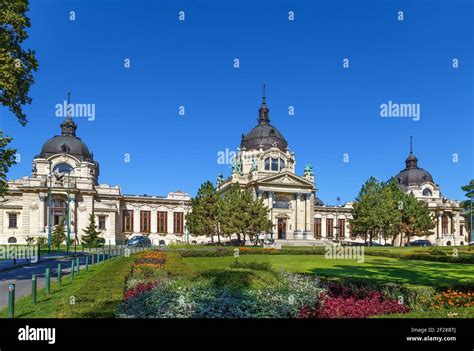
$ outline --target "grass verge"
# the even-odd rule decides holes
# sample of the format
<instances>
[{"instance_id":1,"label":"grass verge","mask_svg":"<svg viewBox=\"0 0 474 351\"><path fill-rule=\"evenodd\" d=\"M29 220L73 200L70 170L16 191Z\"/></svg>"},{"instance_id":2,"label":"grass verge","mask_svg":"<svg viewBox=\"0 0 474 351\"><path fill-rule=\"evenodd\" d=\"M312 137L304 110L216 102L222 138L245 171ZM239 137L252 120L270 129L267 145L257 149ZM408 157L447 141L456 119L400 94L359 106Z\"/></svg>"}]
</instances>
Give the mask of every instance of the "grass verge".
<instances>
[{"instance_id":1,"label":"grass verge","mask_svg":"<svg viewBox=\"0 0 474 351\"><path fill-rule=\"evenodd\" d=\"M118 304L122 302L123 296L124 280L129 273L134 260L134 254L129 257L116 257L95 266L87 272L83 270L72 282L69 275L63 277L62 286L58 287L57 283L51 283L51 295L47 295L44 288L37 292L37 304L32 304L30 296L26 296L15 303L15 318L109 318L113 317ZM6 308L0 312L0 318L6 318L8 314Z\"/></svg>"}]
</instances>

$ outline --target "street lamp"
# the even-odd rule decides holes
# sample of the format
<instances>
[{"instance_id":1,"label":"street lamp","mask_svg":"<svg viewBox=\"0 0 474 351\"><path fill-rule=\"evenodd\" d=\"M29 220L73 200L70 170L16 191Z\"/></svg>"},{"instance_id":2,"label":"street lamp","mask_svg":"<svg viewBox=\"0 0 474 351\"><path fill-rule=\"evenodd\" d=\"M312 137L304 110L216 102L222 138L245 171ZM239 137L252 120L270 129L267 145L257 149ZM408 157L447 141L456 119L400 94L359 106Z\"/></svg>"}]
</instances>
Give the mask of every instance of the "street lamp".
<instances>
[{"instance_id":1,"label":"street lamp","mask_svg":"<svg viewBox=\"0 0 474 351\"><path fill-rule=\"evenodd\" d=\"M67 197L67 254L69 254L70 242L70 172L67 173L68 178Z\"/></svg>"},{"instance_id":2,"label":"street lamp","mask_svg":"<svg viewBox=\"0 0 474 351\"><path fill-rule=\"evenodd\" d=\"M49 185L48 190L49 200L48 219L48 254L50 254L51 248L51 225L52 217L51 213L52 207L52 196L51 192L52 182L52 178L53 176L51 172L51 165L50 168L50 172L48 176L47 176L49 179Z\"/></svg>"}]
</instances>

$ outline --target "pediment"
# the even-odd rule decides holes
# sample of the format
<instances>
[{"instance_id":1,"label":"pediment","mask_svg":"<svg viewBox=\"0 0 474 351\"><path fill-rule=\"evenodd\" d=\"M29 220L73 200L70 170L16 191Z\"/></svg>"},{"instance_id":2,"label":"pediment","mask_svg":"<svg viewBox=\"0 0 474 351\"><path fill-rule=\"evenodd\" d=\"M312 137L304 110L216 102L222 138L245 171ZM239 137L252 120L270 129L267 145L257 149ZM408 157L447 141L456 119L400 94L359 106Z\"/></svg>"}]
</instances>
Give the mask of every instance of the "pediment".
<instances>
[{"instance_id":1,"label":"pediment","mask_svg":"<svg viewBox=\"0 0 474 351\"><path fill-rule=\"evenodd\" d=\"M11 199L5 199L2 201L0 201L0 207L9 208L14 208L21 207L23 206L22 201L23 200Z\"/></svg>"},{"instance_id":2,"label":"pediment","mask_svg":"<svg viewBox=\"0 0 474 351\"><path fill-rule=\"evenodd\" d=\"M292 173L288 172L283 172L260 179L257 183L264 184L284 185L293 186L309 187L313 188L314 184L309 180L303 177L297 176Z\"/></svg>"}]
</instances>

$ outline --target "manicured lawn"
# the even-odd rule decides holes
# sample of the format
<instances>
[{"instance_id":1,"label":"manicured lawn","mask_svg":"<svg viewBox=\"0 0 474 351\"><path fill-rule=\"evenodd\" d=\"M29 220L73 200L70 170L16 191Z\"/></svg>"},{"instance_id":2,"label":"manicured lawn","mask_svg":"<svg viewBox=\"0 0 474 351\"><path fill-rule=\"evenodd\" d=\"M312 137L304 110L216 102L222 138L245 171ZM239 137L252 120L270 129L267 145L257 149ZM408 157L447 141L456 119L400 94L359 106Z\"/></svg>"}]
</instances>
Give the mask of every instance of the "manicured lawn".
<instances>
[{"instance_id":1,"label":"manicured lawn","mask_svg":"<svg viewBox=\"0 0 474 351\"><path fill-rule=\"evenodd\" d=\"M130 257L116 257L95 266L93 270L87 271L81 271L72 282L69 276L63 277L63 284L59 288L56 283L51 284L52 290L52 294L47 296L44 289L38 291L37 302L34 306L31 302L31 296L27 296L16 302L15 307L15 318L109 318L113 317L117 306L123 299L124 280L129 273L134 259L132 254ZM0 318L8 317L5 308L0 314Z\"/></svg>"},{"instance_id":2,"label":"manicured lawn","mask_svg":"<svg viewBox=\"0 0 474 351\"><path fill-rule=\"evenodd\" d=\"M458 264L439 262L432 262L416 260L403 260L385 257L367 256L362 264L354 260L330 260L321 255L241 255L239 259L243 262L255 261L260 262L268 262L277 270L283 269L290 272L301 273L310 273L326 277L353 278L360 278L383 282L391 282L403 284L439 287L466 285L474 286L474 266L469 264ZM192 270L203 271L213 269L220 269L228 267L235 259L234 257L187 257L183 260Z\"/></svg>"}]
</instances>

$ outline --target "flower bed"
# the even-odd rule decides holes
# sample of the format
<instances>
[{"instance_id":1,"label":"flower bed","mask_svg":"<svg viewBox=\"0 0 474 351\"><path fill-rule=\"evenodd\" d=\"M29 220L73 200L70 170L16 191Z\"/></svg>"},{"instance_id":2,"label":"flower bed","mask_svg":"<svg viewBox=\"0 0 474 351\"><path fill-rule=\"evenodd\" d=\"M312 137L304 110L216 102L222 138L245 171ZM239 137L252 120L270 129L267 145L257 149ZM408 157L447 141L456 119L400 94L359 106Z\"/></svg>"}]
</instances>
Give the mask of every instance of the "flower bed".
<instances>
[{"instance_id":1,"label":"flower bed","mask_svg":"<svg viewBox=\"0 0 474 351\"><path fill-rule=\"evenodd\" d=\"M395 313L405 313L409 312L409 308L397 300L388 298L380 291L369 290L364 288L357 289L353 289L337 284L332 284L327 287L327 290L320 295L314 306L306 306L301 309L299 317L302 318L365 318L376 315L383 315Z\"/></svg>"},{"instance_id":2,"label":"flower bed","mask_svg":"<svg viewBox=\"0 0 474 351\"><path fill-rule=\"evenodd\" d=\"M448 290L444 292L436 293L431 299L424 301L426 305L430 308L438 309L443 308L469 307L474 306L474 292L465 292L453 290Z\"/></svg>"}]
</instances>

